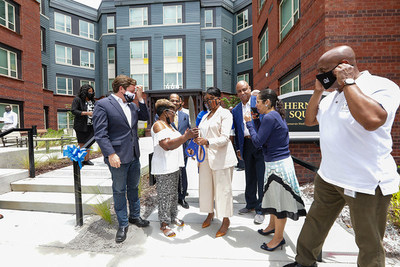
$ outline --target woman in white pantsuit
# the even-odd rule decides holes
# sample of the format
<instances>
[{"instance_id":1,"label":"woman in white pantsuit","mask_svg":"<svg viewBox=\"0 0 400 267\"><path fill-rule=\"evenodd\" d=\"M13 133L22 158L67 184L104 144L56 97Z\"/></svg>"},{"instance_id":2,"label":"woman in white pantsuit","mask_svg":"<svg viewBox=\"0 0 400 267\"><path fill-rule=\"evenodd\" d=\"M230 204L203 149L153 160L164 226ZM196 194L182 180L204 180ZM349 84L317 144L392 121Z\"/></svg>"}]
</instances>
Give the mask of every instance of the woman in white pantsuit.
<instances>
[{"instance_id":1,"label":"woman in white pantsuit","mask_svg":"<svg viewBox=\"0 0 400 267\"><path fill-rule=\"evenodd\" d=\"M215 237L220 237L225 235L229 227L230 222L229 219L233 214L233 206L232 187L231 185L234 166L238 163L230 138L230 134L233 122L233 118L230 111L221 107L221 93L219 89L214 87L209 87L204 98L206 105L210 111L202 119L199 125L200 135L196 140L196 143L204 146L206 151L205 160L199 164L199 193L200 211L209 213L202 226L204 228L209 226L214 216L214 208L217 217L223 218L222 224Z\"/></svg>"}]
</instances>

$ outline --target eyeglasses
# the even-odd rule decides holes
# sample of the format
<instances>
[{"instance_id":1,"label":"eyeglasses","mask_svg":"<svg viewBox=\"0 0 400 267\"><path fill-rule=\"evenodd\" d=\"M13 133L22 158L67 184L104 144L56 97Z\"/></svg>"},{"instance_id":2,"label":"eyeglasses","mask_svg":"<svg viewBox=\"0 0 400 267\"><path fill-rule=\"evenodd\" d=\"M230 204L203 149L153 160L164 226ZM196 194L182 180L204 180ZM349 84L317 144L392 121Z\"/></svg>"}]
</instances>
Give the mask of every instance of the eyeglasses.
<instances>
[{"instance_id":1,"label":"eyeglasses","mask_svg":"<svg viewBox=\"0 0 400 267\"><path fill-rule=\"evenodd\" d=\"M176 112L175 111L168 109L165 110L168 112L172 112L175 116Z\"/></svg>"}]
</instances>

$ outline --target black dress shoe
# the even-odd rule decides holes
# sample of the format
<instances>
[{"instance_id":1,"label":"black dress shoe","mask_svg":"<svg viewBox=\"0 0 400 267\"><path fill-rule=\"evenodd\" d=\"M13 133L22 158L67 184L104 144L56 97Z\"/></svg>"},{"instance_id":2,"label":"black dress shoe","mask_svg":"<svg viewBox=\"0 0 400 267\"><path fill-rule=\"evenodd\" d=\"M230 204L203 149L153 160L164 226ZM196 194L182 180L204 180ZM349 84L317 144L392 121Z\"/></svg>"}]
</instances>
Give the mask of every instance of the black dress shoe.
<instances>
[{"instance_id":1,"label":"black dress shoe","mask_svg":"<svg viewBox=\"0 0 400 267\"><path fill-rule=\"evenodd\" d=\"M116 238L115 239L116 243L120 243L124 241L126 239L128 228L128 226L124 227L119 227L119 228L116 234Z\"/></svg>"},{"instance_id":2,"label":"black dress shoe","mask_svg":"<svg viewBox=\"0 0 400 267\"><path fill-rule=\"evenodd\" d=\"M133 218L129 217L129 222L136 225L136 226L141 227L146 227L151 223L147 220L145 220L140 217L137 218Z\"/></svg>"},{"instance_id":3,"label":"black dress shoe","mask_svg":"<svg viewBox=\"0 0 400 267\"><path fill-rule=\"evenodd\" d=\"M183 208L188 209L189 208L189 204L184 200L178 200L178 204L180 204Z\"/></svg>"},{"instance_id":4,"label":"black dress shoe","mask_svg":"<svg viewBox=\"0 0 400 267\"><path fill-rule=\"evenodd\" d=\"M317 263L315 263L311 265L307 266L300 264L296 262L295 262L282 266L285 267L317 267Z\"/></svg>"},{"instance_id":5,"label":"black dress shoe","mask_svg":"<svg viewBox=\"0 0 400 267\"><path fill-rule=\"evenodd\" d=\"M84 161L82 162L84 166L85 165L94 165L94 163L89 160L88 161Z\"/></svg>"}]
</instances>

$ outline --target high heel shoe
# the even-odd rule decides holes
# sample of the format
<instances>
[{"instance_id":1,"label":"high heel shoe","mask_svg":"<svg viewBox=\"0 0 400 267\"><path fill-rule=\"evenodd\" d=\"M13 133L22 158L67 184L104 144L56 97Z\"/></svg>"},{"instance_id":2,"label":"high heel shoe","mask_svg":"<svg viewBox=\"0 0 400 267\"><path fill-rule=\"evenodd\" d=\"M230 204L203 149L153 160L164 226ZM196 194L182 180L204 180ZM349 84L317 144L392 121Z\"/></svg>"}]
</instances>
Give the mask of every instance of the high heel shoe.
<instances>
[{"instance_id":1,"label":"high heel shoe","mask_svg":"<svg viewBox=\"0 0 400 267\"><path fill-rule=\"evenodd\" d=\"M227 232L230 225L230 222L228 218L227 223L226 229L225 231L221 231L221 227L222 229L223 227L226 222L224 219L223 223L220 228L216 234L216 238L221 237L225 235L226 235Z\"/></svg>"},{"instance_id":2,"label":"high heel shoe","mask_svg":"<svg viewBox=\"0 0 400 267\"><path fill-rule=\"evenodd\" d=\"M284 245L285 245L286 241L285 243L285 239L281 239L283 240L276 246L272 248L269 248L266 243L264 243L261 245L261 249L263 249L269 251L273 251L280 247L281 247L281 251L282 250Z\"/></svg>"},{"instance_id":3,"label":"high heel shoe","mask_svg":"<svg viewBox=\"0 0 400 267\"><path fill-rule=\"evenodd\" d=\"M213 218L214 214L212 214L212 217L209 221L208 218L210 215L211 217L210 213L204 222L203 221L202 228L206 228L210 226L211 222L212 220L213 222Z\"/></svg>"},{"instance_id":4,"label":"high heel shoe","mask_svg":"<svg viewBox=\"0 0 400 267\"><path fill-rule=\"evenodd\" d=\"M260 234L264 236L271 235L269 234L275 233L275 229L269 230L271 231L264 232L264 230L263 229L259 229L258 232Z\"/></svg>"}]
</instances>

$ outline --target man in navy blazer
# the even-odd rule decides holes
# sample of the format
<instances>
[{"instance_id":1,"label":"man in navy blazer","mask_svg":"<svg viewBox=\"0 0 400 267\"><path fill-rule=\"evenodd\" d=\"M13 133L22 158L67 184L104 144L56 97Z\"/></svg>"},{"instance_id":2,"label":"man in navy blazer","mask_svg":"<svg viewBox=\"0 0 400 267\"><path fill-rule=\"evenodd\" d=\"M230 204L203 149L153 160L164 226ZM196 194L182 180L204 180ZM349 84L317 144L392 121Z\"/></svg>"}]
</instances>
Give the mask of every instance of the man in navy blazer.
<instances>
[{"instance_id":1,"label":"man in navy blazer","mask_svg":"<svg viewBox=\"0 0 400 267\"><path fill-rule=\"evenodd\" d=\"M114 206L118 221L119 227L116 236L116 243L123 242L126 238L129 222L141 227L149 226L149 222L140 218L140 200L138 196L138 189L140 177L140 164L139 160L140 154L137 131L137 126L138 120L148 120L148 111L146 106L142 97L143 90L141 86L136 86L136 81L129 77L124 75L119 75L114 81L112 85L113 89L113 94L97 102L94 110L93 117L94 134L96 141L100 147L104 157L104 161L108 166L112 175ZM128 93L137 89L136 95L139 101L139 107L133 103L133 97ZM129 203L129 218L127 210L127 198Z\"/></svg>"},{"instance_id":2,"label":"man in navy blazer","mask_svg":"<svg viewBox=\"0 0 400 267\"><path fill-rule=\"evenodd\" d=\"M182 98L178 94L172 93L174 94L170 94L169 99L176 107L176 118L174 122L173 122L176 129L183 135L187 129L190 129L189 115L182 110ZM183 208L188 209L189 205L185 199L187 191L188 184L187 179L187 174L186 169L188 157L184 151L186 150L189 140L183 144L184 161L185 165L181 170L180 180L178 184L178 202Z\"/></svg>"},{"instance_id":3,"label":"man in navy blazer","mask_svg":"<svg viewBox=\"0 0 400 267\"><path fill-rule=\"evenodd\" d=\"M251 108L256 106L256 96L252 96L250 87L246 81L239 81L236 86L237 96L240 98L241 102L232 109L233 121L233 125L235 133L235 144L238 158L244 160L246 185L245 190L245 194L246 206L239 210L239 214L245 214L255 209L256 213L253 223L260 224L265 220L261 210L261 203L263 196L265 165L261 148L258 148L253 145L249 132L244 122L244 114L251 112Z\"/></svg>"}]
</instances>

